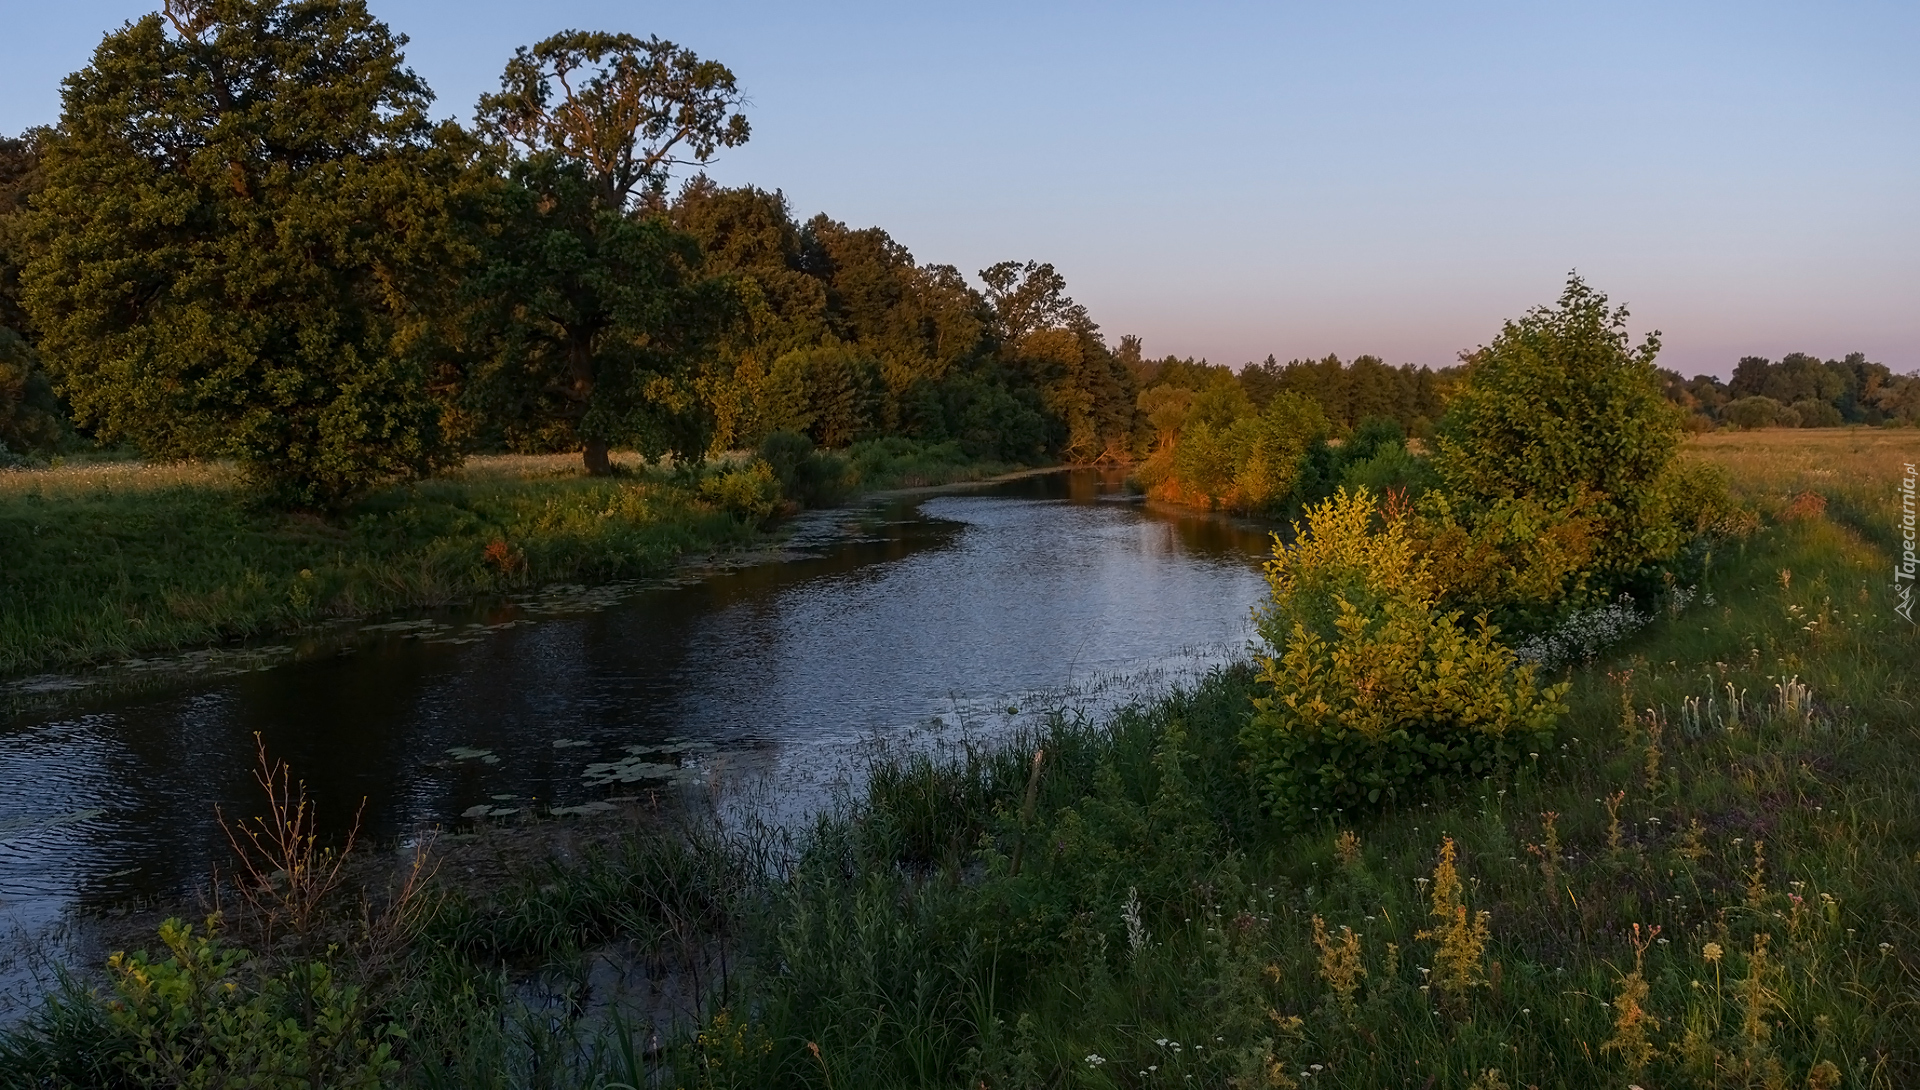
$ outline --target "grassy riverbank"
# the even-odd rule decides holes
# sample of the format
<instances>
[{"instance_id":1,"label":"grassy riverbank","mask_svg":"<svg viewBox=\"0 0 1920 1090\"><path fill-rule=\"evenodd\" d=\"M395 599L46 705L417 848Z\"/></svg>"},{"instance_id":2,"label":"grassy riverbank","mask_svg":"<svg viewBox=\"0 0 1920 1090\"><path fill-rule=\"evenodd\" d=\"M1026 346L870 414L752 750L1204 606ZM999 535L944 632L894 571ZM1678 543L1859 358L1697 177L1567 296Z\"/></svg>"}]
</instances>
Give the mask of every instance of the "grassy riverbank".
<instances>
[{"instance_id":1,"label":"grassy riverbank","mask_svg":"<svg viewBox=\"0 0 1920 1090\"><path fill-rule=\"evenodd\" d=\"M290 955L193 971L210 1008L235 1021L318 993L346 1029L296 1038L336 1085L500 1086L1119 1087L1905 1087L1920 1078L1920 634L1891 610L1885 533L1903 452L1892 442L1817 450L1764 435L1689 448L1736 470L1734 488L1762 524L1717 553L1699 598L1656 617L1598 662L1571 668L1570 715L1520 768L1381 815L1282 828L1259 815L1242 772L1238 738L1254 683L1244 668L1097 725L1058 717L1043 731L955 762L882 761L860 801L793 840L693 824L679 837L645 830L479 889L449 880L394 954L377 926L325 957L363 992L316 991ZM145 1021L72 997L0 1045L13 1085L40 1086L108 1066L128 1086L126 1051ZM539 1005L508 982L537 967L547 982ZM233 937L260 945L258 916L232 915Z\"/></svg>"},{"instance_id":2,"label":"grassy riverbank","mask_svg":"<svg viewBox=\"0 0 1920 1090\"><path fill-rule=\"evenodd\" d=\"M379 491L332 519L268 512L257 507L230 466L105 464L0 473L0 674L64 667L299 628L337 618L430 606L555 582L588 582L658 573L687 555L742 547L764 538L761 528L691 477L651 470L630 459L624 476L591 479L581 472L577 455L477 457L445 476ZM968 463L954 451L895 440L863 445L852 452L850 488L872 490L985 478L1014 467Z\"/></svg>"}]
</instances>

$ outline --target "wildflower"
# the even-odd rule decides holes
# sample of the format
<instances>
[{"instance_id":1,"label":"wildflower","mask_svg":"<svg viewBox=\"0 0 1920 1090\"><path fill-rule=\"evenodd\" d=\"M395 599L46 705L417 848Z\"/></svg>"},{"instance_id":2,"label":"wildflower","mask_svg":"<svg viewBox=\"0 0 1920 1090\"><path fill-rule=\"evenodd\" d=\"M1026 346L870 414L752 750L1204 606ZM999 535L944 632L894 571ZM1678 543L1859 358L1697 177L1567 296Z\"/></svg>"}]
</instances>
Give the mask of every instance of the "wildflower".
<instances>
[{"instance_id":1,"label":"wildflower","mask_svg":"<svg viewBox=\"0 0 1920 1090\"><path fill-rule=\"evenodd\" d=\"M1149 936L1141 917L1141 909L1136 887L1129 887L1128 895L1121 914L1127 929L1128 944L1130 952L1136 954L1148 944Z\"/></svg>"},{"instance_id":2,"label":"wildflower","mask_svg":"<svg viewBox=\"0 0 1920 1090\"><path fill-rule=\"evenodd\" d=\"M1085 1062L1091 1067L1097 1067L1107 1063L1106 1059L1097 1053L1090 1053L1085 1058Z\"/></svg>"}]
</instances>

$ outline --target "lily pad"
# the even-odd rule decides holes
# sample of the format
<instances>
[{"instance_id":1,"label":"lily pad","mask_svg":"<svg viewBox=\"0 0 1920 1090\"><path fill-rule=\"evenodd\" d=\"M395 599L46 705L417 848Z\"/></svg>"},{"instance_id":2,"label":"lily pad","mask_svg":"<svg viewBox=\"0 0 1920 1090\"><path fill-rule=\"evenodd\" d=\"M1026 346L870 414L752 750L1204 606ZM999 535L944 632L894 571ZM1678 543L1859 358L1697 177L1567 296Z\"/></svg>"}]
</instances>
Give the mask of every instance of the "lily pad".
<instances>
[{"instance_id":1,"label":"lily pad","mask_svg":"<svg viewBox=\"0 0 1920 1090\"><path fill-rule=\"evenodd\" d=\"M617 808L611 803L597 800L593 800L577 805L552 807L549 812L556 816L574 815L585 816L613 811Z\"/></svg>"},{"instance_id":2,"label":"lily pad","mask_svg":"<svg viewBox=\"0 0 1920 1090\"><path fill-rule=\"evenodd\" d=\"M638 756L631 756L621 761L589 764L583 772L583 781L589 786L601 786L617 783L630 783L651 779L668 779L679 771L679 765L640 760Z\"/></svg>"}]
</instances>

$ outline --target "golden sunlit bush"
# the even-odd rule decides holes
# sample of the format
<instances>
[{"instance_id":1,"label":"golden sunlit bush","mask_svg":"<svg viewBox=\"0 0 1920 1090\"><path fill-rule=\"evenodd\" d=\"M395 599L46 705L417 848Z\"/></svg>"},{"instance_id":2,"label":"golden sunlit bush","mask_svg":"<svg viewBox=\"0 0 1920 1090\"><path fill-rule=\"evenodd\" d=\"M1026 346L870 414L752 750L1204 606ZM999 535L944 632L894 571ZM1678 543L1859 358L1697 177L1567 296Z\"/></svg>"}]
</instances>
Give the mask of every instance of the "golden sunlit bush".
<instances>
[{"instance_id":1,"label":"golden sunlit bush","mask_svg":"<svg viewBox=\"0 0 1920 1090\"><path fill-rule=\"evenodd\" d=\"M1270 811L1295 821L1312 812L1364 808L1411 796L1439 777L1486 774L1528 750L1564 711L1565 685L1542 687L1484 621L1471 628L1435 605L1430 575L1399 520L1375 527L1377 508L1370 493L1344 491L1310 510L1292 545L1278 541L1267 573L1273 599L1257 620L1272 655L1258 658L1261 693L1242 740L1257 791Z\"/></svg>"}]
</instances>

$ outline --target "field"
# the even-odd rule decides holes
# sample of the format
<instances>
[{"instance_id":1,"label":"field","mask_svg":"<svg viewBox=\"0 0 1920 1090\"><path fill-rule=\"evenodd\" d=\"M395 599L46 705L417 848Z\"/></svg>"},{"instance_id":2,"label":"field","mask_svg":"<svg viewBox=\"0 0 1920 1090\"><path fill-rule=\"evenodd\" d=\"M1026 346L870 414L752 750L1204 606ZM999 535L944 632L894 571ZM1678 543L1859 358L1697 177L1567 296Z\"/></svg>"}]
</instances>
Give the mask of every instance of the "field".
<instances>
[{"instance_id":1,"label":"field","mask_svg":"<svg viewBox=\"0 0 1920 1090\"><path fill-rule=\"evenodd\" d=\"M185 942L171 975L140 965L121 973L121 996L141 1002L144 977L191 980L177 995L217 996L230 979L263 1010L304 994L347 1028L297 1039L338 1085L507 1086L1403 1087L1902 1088L1920 1081L1920 630L1892 612L1889 531L1911 432L1761 432L1699 439L1686 453L1724 466L1755 520L1720 545L1694 595L1676 595L1598 660L1569 667L1571 713L1519 767L1369 816L1315 814L1283 826L1259 814L1240 770L1237 739L1256 683L1244 667L1100 724L1058 717L1042 732L954 762L880 762L867 795L794 837L691 820L680 836L640 833L481 890L447 884L409 928L404 955L374 954L379 927L319 958L364 991L317 990L296 957L222 963ZM154 1001L154 1018L114 1015L72 995L0 1047L16 1086L58 1085L129 1041L200 1041L184 1000ZM654 982L638 1003L607 1004L601 967L616 952ZM256 943L285 901L229 920L231 939ZM521 982L537 966L559 1003L529 1006Z\"/></svg>"}]
</instances>

